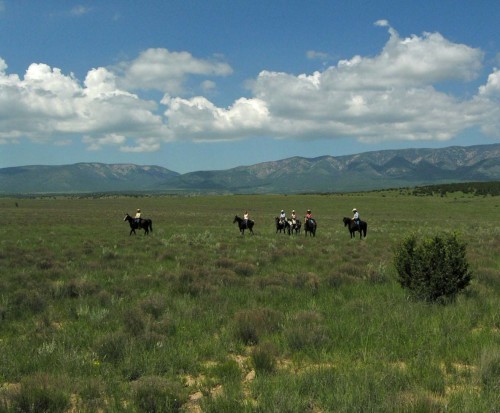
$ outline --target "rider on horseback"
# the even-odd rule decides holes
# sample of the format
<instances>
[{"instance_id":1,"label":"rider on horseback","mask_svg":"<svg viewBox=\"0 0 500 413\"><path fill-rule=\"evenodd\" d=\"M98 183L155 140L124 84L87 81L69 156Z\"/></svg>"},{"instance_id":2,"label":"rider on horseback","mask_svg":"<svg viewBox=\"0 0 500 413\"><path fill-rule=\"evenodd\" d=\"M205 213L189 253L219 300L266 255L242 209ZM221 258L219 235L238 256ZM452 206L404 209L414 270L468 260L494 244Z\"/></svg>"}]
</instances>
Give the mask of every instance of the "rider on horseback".
<instances>
[{"instance_id":1,"label":"rider on horseback","mask_svg":"<svg viewBox=\"0 0 500 413\"><path fill-rule=\"evenodd\" d=\"M309 209L308 209L306 214L305 219L304 221L306 222L312 219L313 219L311 210Z\"/></svg>"},{"instance_id":2,"label":"rider on horseback","mask_svg":"<svg viewBox=\"0 0 500 413\"><path fill-rule=\"evenodd\" d=\"M281 224L284 224L286 218L286 214L284 210L281 210L281 212L279 218Z\"/></svg>"},{"instance_id":3,"label":"rider on horseback","mask_svg":"<svg viewBox=\"0 0 500 413\"><path fill-rule=\"evenodd\" d=\"M244 215L243 216L245 227L248 227L249 214L248 211L245 211Z\"/></svg>"},{"instance_id":4,"label":"rider on horseback","mask_svg":"<svg viewBox=\"0 0 500 413\"><path fill-rule=\"evenodd\" d=\"M141 218L141 210L139 209L137 209L136 212L134 219L136 223L139 223Z\"/></svg>"},{"instance_id":5,"label":"rider on horseback","mask_svg":"<svg viewBox=\"0 0 500 413\"><path fill-rule=\"evenodd\" d=\"M296 221L296 215L295 210L292 210L291 215L292 226L293 225L295 225Z\"/></svg>"},{"instance_id":6,"label":"rider on horseback","mask_svg":"<svg viewBox=\"0 0 500 413\"><path fill-rule=\"evenodd\" d=\"M352 220L360 229L360 218L359 213L356 208L353 208L352 212L354 213L353 216Z\"/></svg>"}]
</instances>

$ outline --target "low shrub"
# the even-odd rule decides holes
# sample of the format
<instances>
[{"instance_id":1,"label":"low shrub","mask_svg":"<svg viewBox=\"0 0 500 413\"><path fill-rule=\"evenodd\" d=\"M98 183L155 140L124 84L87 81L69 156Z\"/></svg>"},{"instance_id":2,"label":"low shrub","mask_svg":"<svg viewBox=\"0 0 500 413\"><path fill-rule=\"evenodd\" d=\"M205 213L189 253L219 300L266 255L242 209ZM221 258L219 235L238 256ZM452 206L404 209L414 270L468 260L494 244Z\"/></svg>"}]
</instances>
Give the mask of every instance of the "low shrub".
<instances>
[{"instance_id":1,"label":"low shrub","mask_svg":"<svg viewBox=\"0 0 500 413\"><path fill-rule=\"evenodd\" d=\"M127 344L127 337L124 333L120 332L114 332L105 335L101 337L97 340L96 347L96 352L101 360L106 361L113 362L117 362L123 359L125 352Z\"/></svg>"},{"instance_id":2,"label":"low shrub","mask_svg":"<svg viewBox=\"0 0 500 413\"><path fill-rule=\"evenodd\" d=\"M278 331L282 318L282 314L275 310L268 308L255 308L257 309L243 310L235 314L235 319L236 336L248 345L253 345L257 344L264 333L269 332Z\"/></svg>"},{"instance_id":3,"label":"low shrub","mask_svg":"<svg viewBox=\"0 0 500 413\"><path fill-rule=\"evenodd\" d=\"M402 287L409 290L411 297L417 299L429 302L446 302L454 299L456 295L469 285L471 279L471 275L466 257L466 244L460 241L455 233L442 236L437 235L432 237L425 238L419 242L415 234L409 236L395 249L394 264L399 277L399 282Z\"/></svg>"},{"instance_id":4,"label":"low shrub","mask_svg":"<svg viewBox=\"0 0 500 413\"><path fill-rule=\"evenodd\" d=\"M10 407L9 411L27 413L51 413L66 412L70 404L69 394L62 389L60 381L52 377L45 374L37 374L33 376L25 377L18 388L14 388L6 398L9 399L3 402Z\"/></svg>"},{"instance_id":5,"label":"low shrub","mask_svg":"<svg viewBox=\"0 0 500 413\"><path fill-rule=\"evenodd\" d=\"M277 363L276 359L278 354L277 349L275 345L271 343L263 343L253 349L251 356L252 364L257 372L262 372L271 373L276 370Z\"/></svg>"},{"instance_id":6,"label":"low shrub","mask_svg":"<svg viewBox=\"0 0 500 413\"><path fill-rule=\"evenodd\" d=\"M64 293L67 297L73 298L77 298L92 295L99 291L99 286L95 282L84 279L72 279L67 282L65 286Z\"/></svg>"},{"instance_id":7,"label":"low shrub","mask_svg":"<svg viewBox=\"0 0 500 413\"><path fill-rule=\"evenodd\" d=\"M286 335L288 343L291 349L296 350L303 350L307 348L312 348L319 349L328 343L329 337L326 329L323 324L323 318L319 313L312 311L303 311L294 316L291 326L287 328Z\"/></svg>"},{"instance_id":8,"label":"low shrub","mask_svg":"<svg viewBox=\"0 0 500 413\"><path fill-rule=\"evenodd\" d=\"M123 315L124 331L134 336L141 336L145 332L148 321L148 316L143 312L141 308L133 307L125 310Z\"/></svg>"},{"instance_id":9,"label":"low shrub","mask_svg":"<svg viewBox=\"0 0 500 413\"><path fill-rule=\"evenodd\" d=\"M180 383L171 382L163 377L155 376L149 376L138 379L133 385L133 401L139 412L158 413L170 413L179 412L186 399L186 392Z\"/></svg>"},{"instance_id":10,"label":"low shrub","mask_svg":"<svg viewBox=\"0 0 500 413\"><path fill-rule=\"evenodd\" d=\"M140 303L140 305L143 311L151 315L155 319L159 319L162 314L166 306L165 297L159 294L154 294L143 299Z\"/></svg>"},{"instance_id":11,"label":"low shrub","mask_svg":"<svg viewBox=\"0 0 500 413\"><path fill-rule=\"evenodd\" d=\"M32 289L20 289L14 294L13 303L17 311L21 313L27 312L34 313L40 313L45 310L48 305L47 299L41 294L37 291Z\"/></svg>"},{"instance_id":12,"label":"low shrub","mask_svg":"<svg viewBox=\"0 0 500 413\"><path fill-rule=\"evenodd\" d=\"M256 266L250 263L239 263L235 265L234 269L235 273L241 276L248 277L254 275L256 271Z\"/></svg>"}]
</instances>

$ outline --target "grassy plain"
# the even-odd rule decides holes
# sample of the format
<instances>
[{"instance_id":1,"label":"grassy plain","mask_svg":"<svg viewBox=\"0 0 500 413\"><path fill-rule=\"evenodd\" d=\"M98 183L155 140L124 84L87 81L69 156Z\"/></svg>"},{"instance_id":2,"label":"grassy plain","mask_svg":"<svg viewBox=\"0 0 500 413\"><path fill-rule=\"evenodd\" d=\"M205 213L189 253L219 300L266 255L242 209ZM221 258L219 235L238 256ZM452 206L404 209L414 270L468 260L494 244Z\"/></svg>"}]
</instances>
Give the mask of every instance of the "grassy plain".
<instances>
[{"instance_id":1,"label":"grassy plain","mask_svg":"<svg viewBox=\"0 0 500 413\"><path fill-rule=\"evenodd\" d=\"M0 205L4 220L0 233L0 412L20 411L81 412L406 412L500 412L500 198L456 194L416 197L399 190L356 194L269 196L61 197L33 199L0 198ZM411 230L423 235L457 231L467 243L467 255L473 274L472 285L453 303L441 306L410 301L397 282L393 263L393 249ZM283 207L289 213L293 208L302 216L309 207L319 223L316 238L275 233L274 218ZM139 207L153 222L153 234L131 236L123 217ZM350 215L354 206L368 223L367 239L350 239L341 217ZM255 221L254 236L240 234L232 219L247 209Z\"/></svg>"}]
</instances>

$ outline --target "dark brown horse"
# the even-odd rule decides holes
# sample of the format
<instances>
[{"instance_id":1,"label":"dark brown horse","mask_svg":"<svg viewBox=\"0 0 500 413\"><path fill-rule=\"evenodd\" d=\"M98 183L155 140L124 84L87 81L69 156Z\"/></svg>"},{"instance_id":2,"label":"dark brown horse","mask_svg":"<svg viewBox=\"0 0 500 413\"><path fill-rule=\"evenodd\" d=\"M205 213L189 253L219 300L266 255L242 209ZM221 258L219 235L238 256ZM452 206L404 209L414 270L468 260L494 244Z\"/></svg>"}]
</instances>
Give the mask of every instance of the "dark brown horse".
<instances>
[{"instance_id":1,"label":"dark brown horse","mask_svg":"<svg viewBox=\"0 0 500 413\"><path fill-rule=\"evenodd\" d=\"M280 234L283 230L283 234L288 233L289 236L290 234L291 229L291 225L290 221L286 220L282 220L278 217L275 217L276 227L276 233L280 232Z\"/></svg>"},{"instance_id":2,"label":"dark brown horse","mask_svg":"<svg viewBox=\"0 0 500 413\"><path fill-rule=\"evenodd\" d=\"M305 235L307 236L309 231L309 235L315 237L317 227L317 223L315 219L311 218L310 218L306 220L304 225Z\"/></svg>"},{"instance_id":3,"label":"dark brown horse","mask_svg":"<svg viewBox=\"0 0 500 413\"><path fill-rule=\"evenodd\" d=\"M238 223L239 228L241 234L244 235L245 228L246 229L248 229L253 236L253 231L254 221L249 219L245 221L245 220L237 215L234 218L233 223L239 222Z\"/></svg>"},{"instance_id":4,"label":"dark brown horse","mask_svg":"<svg viewBox=\"0 0 500 413\"><path fill-rule=\"evenodd\" d=\"M124 221L128 221L131 229L129 235L136 234L135 230L138 229L144 229L145 233L145 235L149 235L149 231L153 232L152 224L152 220L150 219L145 219L141 218L137 220L133 218L127 213L125 216Z\"/></svg>"},{"instance_id":5,"label":"dark brown horse","mask_svg":"<svg viewBox=\"0 0 500 413\"><path fill-rule=\"evenodd\" d=\"M344 226L347 226L349 230L351 238L356 237L355 233L359 230L360 236L360 240L363 236L366 237L367 231L367 222L363 221L360 220L360 222L359 227L351 218L347 217L344 217L343 220Z\"/></svg>"}]
</instances>

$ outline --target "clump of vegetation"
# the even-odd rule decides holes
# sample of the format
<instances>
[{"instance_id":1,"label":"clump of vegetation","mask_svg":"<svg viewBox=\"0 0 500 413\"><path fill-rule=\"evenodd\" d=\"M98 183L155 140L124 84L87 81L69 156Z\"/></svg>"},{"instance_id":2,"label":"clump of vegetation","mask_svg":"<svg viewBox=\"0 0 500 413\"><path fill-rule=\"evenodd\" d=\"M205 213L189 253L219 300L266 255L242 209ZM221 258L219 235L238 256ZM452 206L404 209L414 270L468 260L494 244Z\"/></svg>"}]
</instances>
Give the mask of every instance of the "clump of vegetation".
<instances>
[{"instance_id":1,"label":"clump of vegetation","mask_svg":"<svg viewBox=\"0 0 500 413\"><path fill-rule=\"evenodd\" d=\"M33 376L28 376L23 379L19 387L14 387L7 392L4 396L0 408L4 411L9 411L32 413L51 413L64 412L68 409L70 402L67 392L61 388L61 382L53 377L45 374L36 374Z\"/></svg>"},{"instance_id":2,"label":"clump of vegetation","mask_svg":"<svg viewBox=\"0 0 500 413\"><path fill-rule=\"evenodd\" d=\"M500 348L488 348L482 351L479 367L480 375L481 382L486 389L490 389L495 392L499 392L497 391L500 390Z\"/></svg>"},{"instance_id":3,"label":"clump of vegetation","mask_svg":"<svg viewBox=\"0 0 500 413\"><path fill-rule=\"evenodd\" d=\"M133 397L135 405L139 408L139 411L159 413L166 412L164 413L178 412L187 399L185 391L179 383L171 382L163 377L155 376L148 376L140 379L134 383L133 390Z\"/></svg>"},{"instance_id":4,"label":"clump of vegetation","mask_svg":"<svg viewBox=\"0 0 500 413\"><path fill-rule=\"evenodd\" d=\"M408 289L412 298L429 302L446 302L454 299L456 295L468 286L471 280L471 274L466 256L466 244L458 239L457 233L441 236L437 235L425 238L419 242L415 233L409 236L395 249L394 264L398 274L398 281L403 288Z\"/></svg>"},{"instance_id":5,"label":"clump of vegetation","mask_svg":"<svg viewBox=\"0 0 500 413\"><path fill-rule=\"evenodd\" d=\"M236 336L248 345L256 345L264 333L269 332L278 331L282 318L282 314L275 310L268 308L256 308L249 310L244 310L240 311L235 314Z\"/></svg>"},{"instance_id":6,"label":"clump of vegetation","mask_svg":"<svg viewBox=\"0 0 500 413\"><path fill-rule=\"evenodd\" d=\"M302 311L295 315L292 321L292 325L287 330L287 337L289 346L294 350L303 350L309 348L313 348L317 349L321 348L328 343L329 339L326 328L323 324L323 319L322 315L314 311Z\"/></svg>"},{"instance_id":7,"label":"clump of vegetation","mask_svg":"<svg viewBox=\"0 0 500 413\"><path fill-rule=\"evenodd\" d=\"M97 340L96 351L100 359L106 361L112 362L116 362L121 361L124 356L127 343L127 337L125 333L119 332L112 332L104 335Z\"/></svg>"},{"instance_id":8,"label":"clump of vegetation","mask_svg":"<svg viewBox=\"0 0 500 413\"><path fill-rule=\"evenodd\" d=\"M276 347L274 344L267 342L269 343L263 343L253 349L251 356L252 363L255 368L258 372L262 372L271 373L276 370L278 352Z\"/></svg>"}]
</instances>

